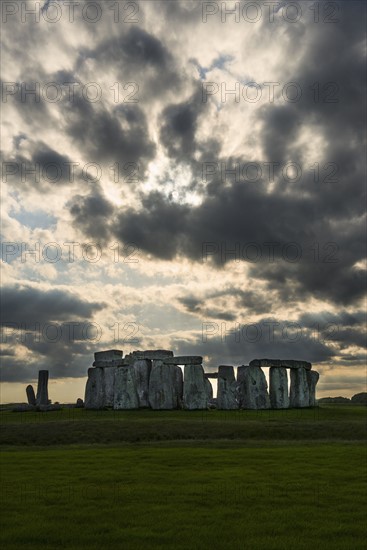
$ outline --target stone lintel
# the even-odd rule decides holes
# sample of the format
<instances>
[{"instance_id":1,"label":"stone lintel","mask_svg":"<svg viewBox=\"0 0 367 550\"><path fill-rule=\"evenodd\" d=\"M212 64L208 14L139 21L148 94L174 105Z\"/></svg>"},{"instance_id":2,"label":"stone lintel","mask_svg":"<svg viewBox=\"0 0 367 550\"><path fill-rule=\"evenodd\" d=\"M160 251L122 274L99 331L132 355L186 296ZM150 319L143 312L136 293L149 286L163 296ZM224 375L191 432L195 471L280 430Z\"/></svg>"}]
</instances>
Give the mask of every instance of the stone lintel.
<instances>
[{"instance_id":1,"label":"stone lintel","mask_svg":"<svg viewBox=\"0 0 367 550\"><path fill-rule=\"evenodd\" d=\"M179 365L201 365L203 360L204 359L200 356L178 356L174 357L166 357L162 359L164 363L168 364Z\"/></svg>"},{"instance_id":2,"label":"stone lintel","mask_svg":"<svg viewBox=\"0 0 367 550\"><path fill-rule=\"evenodd\" d=\"M122 360L123 352L122 350L107 350L105 351L95 352L94 355L95 362L105 361L105 362L109 361L110 362L118 360Z\"/></svg>"},{"instance_id":3,"label":"stone lintel","mask_svg":"<svg viewBox=\"0 0 367 550\"><path fill-rule=\"evenodd\" d=\"M307 370L311 370L312 366L309 362L299 360L281 359L255 359L249 362L249 366L268 367L283 367L293 369L305 368Z\"/></svg>"}]
</instances>

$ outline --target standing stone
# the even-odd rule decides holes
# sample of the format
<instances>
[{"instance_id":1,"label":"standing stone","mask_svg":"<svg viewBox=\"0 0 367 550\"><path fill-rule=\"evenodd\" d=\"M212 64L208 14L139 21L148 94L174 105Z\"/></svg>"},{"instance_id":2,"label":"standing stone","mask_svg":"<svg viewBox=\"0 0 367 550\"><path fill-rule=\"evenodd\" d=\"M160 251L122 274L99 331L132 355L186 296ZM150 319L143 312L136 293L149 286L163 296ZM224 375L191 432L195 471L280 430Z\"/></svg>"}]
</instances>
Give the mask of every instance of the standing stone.
<instances>
[{"instance_id":1,"label":"standing stone","mask_svg":"<svg viewBox=\"0 0 367 550\"><path fill-rule=\"evenodd\" d=\"M29 405L34 406L36 405L36 399L34 389L32 385L28 385L26 388L26 391L28 403Z\"/></svg>"},{"instance_id":2,"label":"standing stone","mask_svg":"<svg viewBox=\"0 0 367 550\"><path fill-rule=\"evenodd\" d=\"M210 381L207 377L205 377L205 381L207 396L208 401L211 401L213 398L213 389L212 385Z\"/></svg>"},{"instance_id":3,"label":"standing stone","mask_svg":"<svg viewBox=\"0 0 367 550\"><path fill-rule=\"evenodd\" d=\"M219 366L218 371L217 405L218 409L229 410L238 409L239 405L237 399L237 384L235 379L234 370L233 366Z\"/></svg>"},{"instance_id":4,"label":"standing stone","mask_svg":"<svg viewBox=\"0 0 367 550\"><path fill-rule=\"evenodd\" d=\"M178 366L176 366L175 369L175 382L176 386L177 402L177 407L181 409L183 406L183 373L182 369Z\"/></svg>"},{"instance_id":5,"label":"standing stone","mask_svg":"<svg viewBox=\"0 0 367 550\"><path fill-rule=\"evenodd\" d=\"M179 375L176 365L165 365L162 360L153 360L152 368L150 373L148 397L149 403L152 409L158 410L173 409L177 409L179 405Z\"/></svg>"},{"instance_id":6,"label":"standing stone","mask_svg":"<svg viewBox=\"0 0 367 550\"><path fill-rule=\"evenodd\" d=\"M36 401L37 405L48 405L48 378L49 374L48 370L40 370L38 374L38 381Z\"/></svg>"},{"instance_id":7,"label":"standing stone","mask_svg":"<svg viewBox=\"0 0 367 550\"><path fill-rule=\"evenodd\" d=\"M303 408L309 406L310 399L310 395L307 377L305 368L300 368L298 369L292 369L290 373L291 384L290 385L290 407L297 408Z\"/></svg>"},{"instance_id":8,"label":"standing stone","mask_svg":"<svg viewBox=\"0 0 367 550\"><path fill-rule=\"evenodd\" d=\"M289 407L288 382L287 369L284 367L271 367L269 370L270 392L270 399L271 407L275 409L285 409Z\"/></svg>"},{"instance_id":9,"label":"standing stone","mask_svg":"<svg viewBox=\"0 0 367 550\"><path fill-rule=\"evenodd\" d=\"M190 364L184 366L184 408L189 410L202 409L206 409L208 405L207 383L202 365L196 365Z\"/></svg>"},{"instance_id":10,"label":"standing stone","mask_svg":"<svg viewBox=\"0 0 367 550\"><path fill-rule=\"evenodd\" d=\"M260 367L254 366L240 366L237 370L237 384L239 395L239 406L243 409L266 409L270 408L270 401L267 389L267 382L264 373Z\"/></svg>"},{"instance_id":11,"label":"standing stone","mask_svg":"<svg viewBox=\"0 0 367 550\"><path fill-rule=\"evenodd\" d=\"M130 366L128 367L120 367L116 369L115 373L114 396L114 409L118 410L121 409L137 409L139 406L139 399L135 372L134 367Z\"/></svg>"},{"instance_id":12,"label":"standing stone","mask_svg":"<svg viewBox=\"0 0 367 550\"><path fill-rule=\"evenodd\" d=\"M104 369L100 367L94 368L88 368L88 379L86 384L85 397L84 401L86 409L102 409L105 405L104 373L103 374Z\"/></svg>"},{"instance_id":13,"label":"standing stone","mask_svg":"<svg viewBox=\"0 0 367 550\"><path fill-rule=\"evenodd\" d=\"M149 407L149 381L151 369L151 361L143 359L144 360L137 360L133 363L133 367L135 371L136 380L137 384L137 389L139 400L139 407L144 408Z\"/></svg>"},{"instance_id":14,"label":"standing stone","mask_svg":"<svg viewBox=\"0 0 367 550\"><path fill-rule=\"evenodd\" d=\"M114 393L115 375L116 367L104 367L103 370L103 374L104 396L104 406L109 407L113 407L114 403Z\"/></svg>"},{"instance_id":15,"label":"standing stone","mask_svg":"<svg viewBox=\"0 0 367 550\"><path fill-rule=\"evenodd\" d=\"M75 407L78 408L84 408L84 404L83 399L79 398L78 397L76 403Z\"/></svg>"},{"instance_id":16,"label":"standing stone","mask_svg":"<svg viewBox=\"0 0 367 550\"><path fill-rule=\"evenodd\" d=\"M309 406L313 407L317 405L316 396L316 386L318 382L319 378L319 374L317 371L313 371L311 370L306 373L309 391Z\"/></svg>"}]
</instances>

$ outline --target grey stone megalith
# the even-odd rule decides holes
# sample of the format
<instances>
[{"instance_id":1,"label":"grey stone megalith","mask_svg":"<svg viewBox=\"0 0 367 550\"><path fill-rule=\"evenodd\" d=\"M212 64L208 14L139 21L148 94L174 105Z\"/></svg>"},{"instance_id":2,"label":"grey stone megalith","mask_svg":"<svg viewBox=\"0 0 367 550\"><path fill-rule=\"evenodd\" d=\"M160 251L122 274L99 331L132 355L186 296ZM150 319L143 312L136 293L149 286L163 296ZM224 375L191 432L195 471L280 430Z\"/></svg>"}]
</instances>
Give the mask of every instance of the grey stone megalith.
<instances>
[{"instance_id":1,"label":"grey stone megalith","mask_svg":"<svg viewBox=\"0 0 367 550\"><path fill-rule=\"evenodd\" d=\"M32 385L28 385L26 388L26 391L28 403L29 405L34 406L36 405L36 398L33 386Z\"/></svg>"},{"instance_id":2,"label":"grey stone megalith","mask_svg":"<svg viewBox=\"0 0 367 550\"><path fill-rule=\"evenodd\" d=\"M309 391L309 406L316 406L317 403L316 398L316 386L318 382L319 378L319 373L316 371L311 370L306 372L307 379Z\"/></svg>"},{"instance_id":3,"label":"grey stone megalith","mask_svg":"<svg viewBox=\"0 0 367 550\"><path fill-rule=\"evenodd\" d=\"M237 396L237 383L235 378L233 366L225 366L223 365L218 367L217 403L217 408L227 410L238 409L239 407Z\"/></svg>"},{"instance_id":4,"label":"grey stone megalith","mask_svg":"<svg viewBox=\"0 0 367 550\"><path fill-rule=\"evenodd\" d=\"M239 395L239 404L241 409L266 409L270 408L270 402L265 375L261 368L257 366L240 366L237 370L237 384Z\"/></svg>"},{"instance_id":5,"label":"grey stone megalith","mask_svg":"<svg viewBox=\"0 0 367 550\"><path fill-rule=\"evenodd\" d=\"M136 378L138 395L139 399L139 407L144 408L149 407L149 380L152 366L150 360L144 359L141 359L134 361L133 366L135 373Z\"/></svg>"},{"instance_id":6,"label":"grey stone megalith","mask_svg":"<svg viewBox=\"0 0 367 550\"><path fill-rule=\"evenodd\" d=\"M49 374L48 370L40 370L38 374L38 381L36 401L37 405L48 405L48 380Z\"/></svg>"},{"instance_id":7,"label":"grey stone megalith","mask_svg":"<svg viewBox=\"0 0 367 550\"><path fill-rule=\"evenodd\" d=\"M101 367L94 367L88 369L88 377L86 385L85 394L84 404L86 409L102 409L105 405L104 373L104 369Z\"/></svg>"},{"instance_id":8,"label":"grey stone megalith","mask_svg":"<svg viewBox=\"0 0 367 550\"><path fill-rule=\"evenodd\" d=\"M202 365L194 364L186 364L184 367L184 395L183 400L184 404L184 408L189 410L206 409L208 406L208 388Z\"/></svg>"},{"instance_id":9,"label":"grey stone megalith","mask_svg":"<svg viewBox=\"0 0 367 550\"><path fill-rule=\"evenodd\" d=\"M126 410L139 408L139 399L135 369L131 366L117 367L115 373L114 396L114 409L119 410L121 409Z\"/></svg>"},{"instance_id":10,"label":"grey stone megalith","mask_svg":"<svg viewBox=\"0 0 367 550\"><path fill-rule=\"evenodd\" d=\"M271 407L275 409L284 409L289 407L288 380L287 369L284 367L270 367L269 371L270 401Z\"/></svg>"},{"instance_id":11,"label":"grey stone megalith","mask_svg":"<svg viewBox=\"0 0 367 550\"><path fill-rule=\"evenodd\" d=\"M305 368L301 368L297 369L291 369L290 374L290 408L300 408L309 407L310 399L310 395L308 382Z\"/></svg>"},{"instance_id":12,"label":"grey stone megalith","mask_svg":"<svg viewBox=\"0 0 367 550\"><path fill-rule=\"evenodd\" d=\"M152 367L150 375L148 397L151 408L156 410L175 409L179 407L179 402L180 398L179 393L179 374L176 365L172 364L172 365L165 364L162 360L153 360Z\"/></svg>"}]
</instances>

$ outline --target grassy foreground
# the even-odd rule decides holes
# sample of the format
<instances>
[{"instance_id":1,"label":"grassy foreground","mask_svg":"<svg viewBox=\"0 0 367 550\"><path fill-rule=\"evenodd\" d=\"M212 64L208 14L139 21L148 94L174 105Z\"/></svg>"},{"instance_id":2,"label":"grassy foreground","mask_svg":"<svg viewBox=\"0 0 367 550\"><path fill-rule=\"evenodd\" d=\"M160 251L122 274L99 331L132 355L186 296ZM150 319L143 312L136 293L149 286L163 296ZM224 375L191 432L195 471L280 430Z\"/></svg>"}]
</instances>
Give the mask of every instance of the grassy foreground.
<instances>
[{"instance_id":1,"label":"grassy foreground","mask_svg":"<svg viewBox=\"0 0 367 550\"><path fill-rule=\"evenodd\" d=\"M1 542L4 549L142 549L262 549L267 550L310 549L357 550L365 547L366 485L365 407L342 408L334 405L317 409L298 411L237 412L211 411L207 413L135 411L117 413L64 410L59 413L31 414L2 413L2 455Z\"/></svg>"}]
</instances>

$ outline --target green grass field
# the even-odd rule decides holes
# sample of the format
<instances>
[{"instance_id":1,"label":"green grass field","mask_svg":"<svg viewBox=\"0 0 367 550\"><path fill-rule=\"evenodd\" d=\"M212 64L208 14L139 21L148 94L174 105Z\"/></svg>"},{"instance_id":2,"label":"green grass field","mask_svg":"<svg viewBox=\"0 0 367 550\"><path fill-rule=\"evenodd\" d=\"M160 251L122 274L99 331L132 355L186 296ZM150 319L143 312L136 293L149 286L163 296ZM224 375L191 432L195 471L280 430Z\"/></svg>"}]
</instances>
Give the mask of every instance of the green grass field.
<instances>
[{"instance_id":1,"label":"green grass field","mask_svg":"<svg viewBox=\"0 0 367 550\"><path fill-rule=\"evenodd\" d=\"M281 411L210 411L206 412L168 411L90 411L71 409L48 413L1 413L2 468L1 517L2 521L1 542L4 549L149 549L262 549L266 550L309 549L357 550L366 546L366 407L329 405L314 409Z\"/></svg>"}]
</instances>

